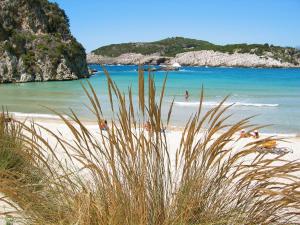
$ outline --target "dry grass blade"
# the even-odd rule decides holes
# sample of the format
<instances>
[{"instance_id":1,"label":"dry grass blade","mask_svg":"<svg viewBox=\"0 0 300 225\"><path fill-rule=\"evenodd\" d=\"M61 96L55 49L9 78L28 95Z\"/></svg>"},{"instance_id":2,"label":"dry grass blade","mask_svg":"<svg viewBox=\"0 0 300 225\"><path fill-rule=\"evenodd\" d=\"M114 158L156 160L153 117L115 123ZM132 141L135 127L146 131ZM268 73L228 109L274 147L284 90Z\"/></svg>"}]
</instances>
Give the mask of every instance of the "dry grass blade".
<instances>
[{"instance_id":1,"label":"dry grass blade","mask_svg":"<svg viewBox=\"0 0 300 225\"><path fill-rule=\"evenodd\" d=\"M171 105L170 105L167 117L167 126L168 126L170 122L171 116L173 109L175 99L173 98Z\"/></svg>"},{"instance_id":2,"label":"dry grass blade","mask_svg":"<svg viewBox=\"0 0 300 225\"><path fill-rule=\"evenodd\" d=\"M112 111L114 112L114 106L112 96L112 90L111 90L113 85L112 82L111 78L110 77L108 72L104 66L102 66L104 72L107 78L107 82L108 92L110 103Z\"/></svg>"},{"instance_id":3,"label":"dry grass blade","mask_svg":"<svg viewBox=\"0 0 300 225\"><path fill-rule=\"evenodd\" d=\"M145 89L144 84L145 86L144 79L144 72L141 66L139 64L138 75L138 83L139 91L138 89L139 101L139 106L142 111L143 117L145 114Z\"/></svg>"}]
</instances>

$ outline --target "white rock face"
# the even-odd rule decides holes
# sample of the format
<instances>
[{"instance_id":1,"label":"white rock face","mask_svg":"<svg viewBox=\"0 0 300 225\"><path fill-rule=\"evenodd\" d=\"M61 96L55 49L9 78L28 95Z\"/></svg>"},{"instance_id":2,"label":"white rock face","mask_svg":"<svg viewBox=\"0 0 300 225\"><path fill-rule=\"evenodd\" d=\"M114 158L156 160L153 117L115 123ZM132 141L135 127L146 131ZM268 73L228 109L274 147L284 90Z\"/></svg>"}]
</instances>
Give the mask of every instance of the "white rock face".
<instances>
[{"instance_id":1,"label":"white rock face","mask_svg":"<svg viewBox=\"0 0 300 225\"><path fill-rule=\"evenodd\" d=\"M24 63L22 59L21 58L18 62L18 66L17 67L20 74L20 77L18 82L30 82L34 81L34 77L26 72L26 71Z\"/></svg>"},{"instance_id":2,"label":"white rock face","mask_svg":"<svg viewBox=\"0 0 300 225\"><path fill-rule=\"evenodd\" d=\"M192 51L178 54L173 58L168 57L164 57L157 55L144 55L140 54L132 53L123 54L115 58L96 55L94 54L88 54L87 59L88 63L103 64L120 64L124 65L133 64L158 64L162 63L172 65L175 63L186 66L205 66L218 67L222 66L227 67L263 67L267 68L278 67L300 67L291 63L283 62L273 58L273 54L266 54L263 56L259 56L255 54L245 53L237 53L231 54L212 51L202 50L204 51Z\"/></svg>"},{"instance_id":3,"label":"white rock face","mask_svg":"<svg viewBox=\"0 0 300 225\"><path fill-rule=\"evenodd\" d=\"M87 62L91 64L95 63L96 64L120 64L124 65L137 64L159 64L160 61L165 61L171 59L167 57L162 57L156 54L150 55L145 55L133 53L129 53L123 54L115 58L98 55L92 53L87 55Z\"/></svg>"},{"instance_id":4,"label":"white rock face","mask_svg":"<svg viewBox=\"0 0 300 225\"><path fill-rule=\"evenodd\" d=\"M204 50L205 51L199 51L189 52L183 53L176 55L176 57L171 60L171 64L176 62L182 65L199 66L211 66L215 67L219 66L234 67L296 67L293 64L285 62L281 62L273 58L267 56L261 57L254 54L244 53L237 53L231 54L212 51L208 51Z\"/></svg>"},{"instance_id":5,"label":"white rock face","mask_svg":"<svg viewBox=\"0 0 300 225\"><path fill-rule=\"evenodd\" d=\"M78 79L78 77L73 73L72 72L68 66L66 65L66 61L64 58L61 63L58 65L56 73L57 74L56 76L56 80L71 80Z\"/></svg>"},{"instance_id":6,"label":"white rock face","mask_svg":"<svg viewBox=\"0 0 300 225\"><path fill-rule=\"evenodd\" d=\"M34 81L34 78L32 77L33 76L27 73L23 73L20 75L20 79L19 82L21 83L25 82L29 82Z\"/></svg>"},{"instance_id":7,"label":"white rock face","mask_svg":"<svg viewBox=\"0 0 300 225\"><path fill-rule=\"evenodd\" d=\"M92 53L88 54L87 55L87 62L90 64L108 64L110 63L105 63L111 61L114 59L109 57L104 57L100 55L96 55Z\"/></svg>"},{"instance_id":8,"label":"white rock face","mask_svg":"<svg viewBox=\"0 0 300 225\"><path fill-rule=\"evenodd\" d=\"M42 60L37 61L39 62L37 63L41 70L41 76L44 81L49 81L51 78L51 74L54 74L53 67L50 60L48 56L46 56L46 58L45 62L40 61Z\"/></svg>"},{"instance_id":9,"label":"white rock face","mask_svg":"<svg viewBox=\"0 0 300 225\"><path fill-rule=\"evenodd\" d=\"M160 56L156 55L147 55L145 56L141 54L130 53L126 54L123 54L115 59L120 63L118 64L143 64L154 63L161 58Z\"/></svg>"},{"instance_id":10,"label":"white rock face","mask_svg":"<svg viewBox=\"0 0 300 225\"><path fill-rule=\"evenodd\" d=\"M69 63L66 59L62 58L60 64L55 68L48 57L43 61L39 60L36 64L36 68L38 68L39 73L31 74L27 71L26 67L22 58L17 59L16 57L7 52L0 56L0 83L20 82L20 83L37 81L60 80L71 80L78 79L78 77L75 73L71 71ZM54 74L57 76L53 77L53 75Z\"/></svg>"},{"instance_id":11,"label":"white rock face","mask_svg":"<svg viewBox=\"0 0 300 225\"><path fill-rule=\"evenodd\" d=\"M11 82L14 78L15 72L16 74L16 70L18 63L18 61L16 57L5 51L3 55L1 56L0 57L0 77L2 74L6 74L6 80L5 78L4 82Z\"/></svg>"}]
</instances>

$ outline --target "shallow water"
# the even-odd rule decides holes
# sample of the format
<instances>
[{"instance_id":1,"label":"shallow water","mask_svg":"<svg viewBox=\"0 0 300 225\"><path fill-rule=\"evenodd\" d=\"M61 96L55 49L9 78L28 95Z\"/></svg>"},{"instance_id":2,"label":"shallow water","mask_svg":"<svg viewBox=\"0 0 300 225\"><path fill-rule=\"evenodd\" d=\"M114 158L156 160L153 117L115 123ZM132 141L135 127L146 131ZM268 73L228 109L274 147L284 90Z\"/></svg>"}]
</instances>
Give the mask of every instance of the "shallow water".
<instances>
[{"instance_id":1,"label":"shallow water","mask_svg":"<svg viewBox=\"0 0 300 225\"><path fill-rule=\"evenodd\" d=\"M179 71L169 72L168 77L164 111L165 115L174 96L175 102L172 120L172 124L176 126L182 126L188 119L191 114L197 110L200 93L202 85L205 87L205 97L204 108L207 110L216 105L226 96L231 95L226 105L234 104L228 113L234 113L234 118L230 122L236 121L245 117L255 115L259 115L251 120L253 123L262 124L272 124L272 126L261 130L266 133L279 133L300 134L300 69L265 69L243 68L216 68L194 67L184 67ZM86 81L70 81L66 82L29 83L21 84L4 84L0 85L0 105L6 106L10 112L18 112L18 116L22 115L27 116L34 116L48 118L53 114L48 108L64 113L68 113L70 107L81 117L87 120L93 120L91 113L89 113L84 104L88 104L87 99L81 87L81 83ZM136 70L137 66L107 66L112 78L117 84L122 91L127 92L128 87L132 86L135 102L137 99L137 84L138 76ZM107 91L105 75L101 72L88 79L95 88L100 99L103 105L104 112L106 117L110 117L111 111L108 102ZM166 72L155 72L156 85L158 90L161 88ZM189 90L190 98L187 102L184 97L185 90ZM101 70L99 66L93 65L92 67Z\"/></svg>"}]
</instances>

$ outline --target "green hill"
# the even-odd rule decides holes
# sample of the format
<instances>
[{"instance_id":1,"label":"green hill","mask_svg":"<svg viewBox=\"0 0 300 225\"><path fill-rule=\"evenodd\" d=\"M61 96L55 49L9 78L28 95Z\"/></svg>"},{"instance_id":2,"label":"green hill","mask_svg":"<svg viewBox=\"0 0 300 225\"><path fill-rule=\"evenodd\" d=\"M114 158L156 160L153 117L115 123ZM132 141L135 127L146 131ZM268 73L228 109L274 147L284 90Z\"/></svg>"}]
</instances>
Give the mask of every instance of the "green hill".
<instances>
[{"instance_id":1,"label":"green hill","mask_svg":"<svg viewBox=\"0 0 300 225\"><path fill-rule=\"evenodd\" d=\"M125 53L139 53L144 55L148 55L157 53L163 56L173 57L177 54L191 51L212 50L232 54L236 52L239 53L248 53L255 54L261 56L268 54L274 59L278 59L284 62L297 63L295 58L300 57L300 52L295 48L275 46L267 44L240 44L218 45L206 41L179 37L175 37L173 38L168 38L163 40L152 42L144 42L130 43L114 44L102 47L99 48L93 51L94 54L99 55L113 57L117 57Z\"/></svg>"}]
</instances>

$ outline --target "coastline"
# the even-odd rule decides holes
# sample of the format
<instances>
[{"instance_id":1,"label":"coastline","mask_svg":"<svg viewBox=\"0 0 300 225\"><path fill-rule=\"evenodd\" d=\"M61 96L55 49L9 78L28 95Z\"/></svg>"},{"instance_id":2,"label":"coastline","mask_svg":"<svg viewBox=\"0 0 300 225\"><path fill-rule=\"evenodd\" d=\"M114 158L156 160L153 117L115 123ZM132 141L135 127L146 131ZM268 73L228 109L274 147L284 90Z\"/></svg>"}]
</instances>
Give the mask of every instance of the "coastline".
<instances>
[{"instance_id":1,"label":"coastline","mask_svg":"<svg viewBox=\"0 0 300 225\"><path fill-rule=\"evenodd\" d=\"M42 118L34 117L36 118L30 117L14 117L14 119L18 121L27 123L34 122L35 124L39 124L54 130L59 130L61 127L63 133L67 132L68 130L67 126L64 123L60 118ZM300 134L282 133L260 133L261 138L274 137L281 139L283 139L288 142L294 142L297 144L296 149L298 149L299 155L299 160L300 158ZM177 133L181 134L184 130L184 126L176 126L171 124L167 127L167 131L170 133ZM96 131L98 130L98 126L97 122L93 121L83 120L81 122L89 129L91 129L91 131ZM69 122L73 123L71 119L70 121L67 117L65 117ZM250 138L249 138L245 139L249 141L254 140ZM286 144L282 143L284 147L288 147ZM218 135L222 135L222 132L219 132ZM240 136L236 133L236 137ZM110 123L110 121L107 122Z\"/></svg>"},{"instance_id":2,"label":"coastline","mask_svg":"<svg viewBox=\"0 0 300 225\"><path fill-rule=\"evenodd\" d=\"M52 114L41 114L27 113L23 113L9 112L9 116L10 115L16 120L22 122L32 122L44 124L55 125L63 125L64 123L59 116ZM275 136L279 138L286 138L299 139L300 142L300 133L279 133L273 132L275 133L262 133L260 134L264 137L268 137ZM171 124L167 128L167 130L177 132L183 132L184 130L184 126ZM97 127L98 125L96 121L84 119L81 119L81 121L84 125L92 127ZM72 123L72 120L66 115L61 115L67 120Z\"/></svg>"},{"instance_id":3,"label":"coastline","mask_svg":"<svg viewBox=\"0 0 300 225\"><path fill-rule=\"evenodd\" d=\"M87 64L96 64L103 65L107 64L112 65L153 65L157 66L162 65L166 65L171 66L176 63L183 66L218 67L251 68L300 68L300 64L295 64L281 61L269 56L259 56L255 54L247 53L235 53L231 54L209 50L204 50L200 51L190 51L178 54L173 57L162 56L158 54L146 55L141 54L137 53L124 53L119 56L115 57L111 57L103 55L97 55L93 53L87 54Z\"/></svg>"},{"instance_id":4,"label":"coastline","mask_svg":"<svg viewBox=\"0 0 300 225\"><path fill-rule=\"evenodd\" d=\"M169 73L163 107L165 116L174 97L174 109L172 115L172 125L171 130L181 130L190 115L194 114L199 106L199 92L203 83L205 87L205 98L203 102L203 112L217 106L229 93L231 97L224 103L225 107L232 105L228 113L235 115L228 121L231 123L244 118L256 115L250 122L262 125L270 125L259 131L268 135L278 135L286 137L292 137L299 136L299 90L299 69L241 69L184 67L179 70ZM66 115L70 113L69 108L73 109L84 122L92 123L95 119L86 107L89 101L84 92L79 81L74 81L70 83L60 82L37 83L3 86L0 91L0 102L14 117L52 120L58 118L49 108ZM138 104L137 99L137 66L112 66L107 69L118 86L126 93L128 86L132 85L134 104ZM99 66L94 65L90 67L100 72L89 80L97 93L103 108L103 116L109 120L111 115L106 86L106 77ZM158 91L163 83L165 72L158 72L156 78ZM189 91L190 97L188 101L184 99L183 94L185 90Z\"/></svg>"},{"instance_id":5,"label":"coastline","mask_svg":"<svg viewBox=\"0 0 300 225\"><path fill-rule=\"evenodd\" d=\"M186 64L188 65L183 64L182 67L186 67L203 68L224 68L228 69L232 68L239 69L299 69L300 71L300 65L298 66L288 67L280 66L268 67L258 66L254 67L246 66L235 66L217 65L210 65L212 66L206 65L194 65ZM127 64L113 63L108 63L94 62L90 62L89 61L88 66L129 66L138 66L141 64L135 64L131 63ZM155 66L160 66L160 64L148 64L146 65ZM89 76L91 76L95 75L95 73L93 73ZM163 70L157 70L160 71L165 71ZM97 72L99 72L98 70Z\"/></svg>"}]
</instances>

